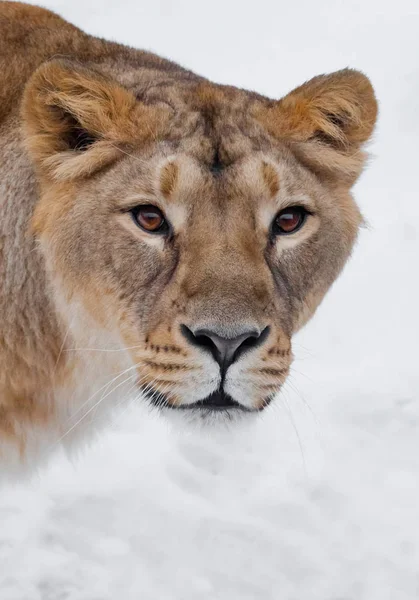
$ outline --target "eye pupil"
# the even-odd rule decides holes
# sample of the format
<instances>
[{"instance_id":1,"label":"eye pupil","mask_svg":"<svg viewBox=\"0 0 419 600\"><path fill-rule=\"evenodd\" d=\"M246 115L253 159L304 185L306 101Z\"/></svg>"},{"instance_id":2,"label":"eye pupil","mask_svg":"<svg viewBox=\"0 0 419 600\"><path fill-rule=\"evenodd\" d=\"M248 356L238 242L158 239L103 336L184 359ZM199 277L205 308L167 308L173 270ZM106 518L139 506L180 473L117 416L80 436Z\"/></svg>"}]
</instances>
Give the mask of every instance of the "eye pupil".
<instances>
[{"instance_id":1,"label":"eye pupil","mask_svg":"<svg viewBox=\"0 0 419 600\"><path fill-rule=\"evenodd\" d=\"M276 218L274 224L274 233L278 235L284 234L288 234L293 233L300 229L304 222L306 218L307 212L303 207L296 206L287 208L280 212Z\"/></svg>"},{"instance_id":2,"label":"eye pupil","mask_svg":"<svg viewBox=\"0 0 419 600\"><path fill-rule=\"evenodd\" d=\"M133 215L136 222L140 227L146 231L154 233L159 232L166 226L166 222L163 213L156 207L150 205L138 206L133 212Z\"/></svg>"}]
</instances>

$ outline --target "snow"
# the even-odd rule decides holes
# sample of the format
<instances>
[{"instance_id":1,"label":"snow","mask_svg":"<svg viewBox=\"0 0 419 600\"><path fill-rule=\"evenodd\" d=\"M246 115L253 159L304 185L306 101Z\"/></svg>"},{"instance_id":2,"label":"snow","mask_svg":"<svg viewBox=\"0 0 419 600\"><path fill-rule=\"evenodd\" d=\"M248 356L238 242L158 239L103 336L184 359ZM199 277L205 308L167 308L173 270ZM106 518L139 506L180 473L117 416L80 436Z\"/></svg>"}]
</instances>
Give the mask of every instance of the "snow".
<instances>
[{"instance_id":1,"label":"snow","mask_svg":"<svg viewBox=\"0 0 419 600\"><path fill-rule=\"evenodd\" d=\"M148 0L44 0L45 5L92 33L158 52L216 80L254 89L277 98L312 75L348 66L364 69L375 85L381 109L371 163L355 191L369 226L363 231L352 260L310 324L296 337L296 361L291 380L276 405L258 420L228 430L195 432L178 424L173 427L139 407L116 417L108 431L72 463L59 454L33 481L3 487L0 492L0 599L7 600L411 600L419 597L419 377L417 368L419 221L417 181L419 6L416 0L296 1L291 3L275 0L239 1Z\"/></svg>"}]
</instances>

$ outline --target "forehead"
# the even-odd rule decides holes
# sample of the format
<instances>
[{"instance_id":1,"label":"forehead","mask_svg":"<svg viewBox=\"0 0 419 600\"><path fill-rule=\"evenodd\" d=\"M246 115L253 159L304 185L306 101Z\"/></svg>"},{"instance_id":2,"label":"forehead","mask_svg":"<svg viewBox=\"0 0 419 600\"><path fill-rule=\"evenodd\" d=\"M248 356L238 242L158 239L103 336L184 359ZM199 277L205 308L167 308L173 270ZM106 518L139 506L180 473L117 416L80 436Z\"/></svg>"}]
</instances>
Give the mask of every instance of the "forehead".
<instances>
[{"instance_id":1,"label":"forehead","mask_svg":"<svg viewBox=\"0 0 419 600\"><path fill-rule=\"evenodd\" d=\"M149 104L159 104L167 108L171 114L169 124L165 134L167 140L176 151L193 155L196 159L215 171L221 170L249 153L266 150L271 146L272 140L267 132L255 116L258 110L267 100L260 95L233 87L215 84L205 81L176 80L167 84L150 85L135 93L140 101Z\"/></svg>"},{"instance_id":2,"label":"forehead","mask_svg":"<svg viewBox=\"0 0 419 600\"><path fill-rule=\"evenodd\" d=\"M202 82L198 85L150 88L142 95L141 100L166 103L174 110L167 139L154 144L151 148L133 150L138 161L125 168L124 179L130 191L156 196L161 196L167 201L187 203L205 200L207 204L251 200L258 198L272 198L280 191L294 195L305 191L310 186L310 176L298 162L287 146L272 138L254 117L254 107L261 102L261 97L246 91Z\"/></svg>"},{"instance_id":3,"label":"forehead","mask_svg":"<svg viewBox=\"0 0 419 600\"><path fill-rule=\"evenodd\" d=\"M212 163L204 162L194 154L178 151L166 147L163 151L158 151L148 159L139 161L132 160L124 167L124 195L139 199L162 200L164 204L199 204L202 208L214 206L218 208L241 205L249 205L254 206L263 202L276 202L288 197L295 197L310 193L313 187L310 175L285 153L277 152L248 152L230 165L223 165L216 154Z\"/></svg>"}]
</instances>

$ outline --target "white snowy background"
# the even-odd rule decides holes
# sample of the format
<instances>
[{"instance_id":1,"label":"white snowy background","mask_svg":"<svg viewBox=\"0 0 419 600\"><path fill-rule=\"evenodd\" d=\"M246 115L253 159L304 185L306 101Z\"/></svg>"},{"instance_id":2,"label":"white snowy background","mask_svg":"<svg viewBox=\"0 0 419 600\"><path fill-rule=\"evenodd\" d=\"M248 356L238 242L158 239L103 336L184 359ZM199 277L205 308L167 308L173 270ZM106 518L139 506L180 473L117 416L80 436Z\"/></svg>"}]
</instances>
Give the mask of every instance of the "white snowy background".
<instances>
[{"instance_id":1,"label":"white snowy background","mask_svg":"<svg viewBox=\"0 0 419 600\"><path fill-rule=\"evenodd\" d=\"M418 368L419 154L419 2L374 0L233 0L43 0L50 7L89 32L163 54L221 83L236 84L277 98L313 75L350 66L363 70L372 78L380 103L380 120L372 147L372 162L356 188L356 195L370 228L363 231L353 258L312 321L295 340L296 361L291 380L271 411L246 427L205 435L153 418L141 407L114 419L108 431L72 464L60 454L35 480L0 489L0 600L413 600L419 598L419 372Z\"/></svg>"}]
</instances>

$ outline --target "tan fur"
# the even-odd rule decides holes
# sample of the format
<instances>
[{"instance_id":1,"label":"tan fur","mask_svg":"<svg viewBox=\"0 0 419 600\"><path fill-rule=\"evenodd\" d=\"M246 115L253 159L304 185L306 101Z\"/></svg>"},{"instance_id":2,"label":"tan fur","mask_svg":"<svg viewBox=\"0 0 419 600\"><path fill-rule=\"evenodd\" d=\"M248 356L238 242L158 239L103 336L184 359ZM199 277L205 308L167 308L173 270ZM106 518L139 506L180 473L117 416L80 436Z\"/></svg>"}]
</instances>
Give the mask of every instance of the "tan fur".
<instances>
[{"instance_id":1,"label":"tan fur","mask_svg":"<svg viewBox=\"0 0 419 600\"><path fill-rule=\"evenodd\" d=\"M270 191L272 197L274 197L278 194L279 190L279 183L278 174L272 165L266 162L262 162L262 173L266 183Z\"/></svg>"},{"instance_id":2,"label":"tan fur","mask_svg":"<svg viewBox=\"0 0 419 600\"><path fill-rule=\"evenodd\" d=\"M173 162L169 162L165 164L160 175L160 189L162 193L165 197L169 199L174 191L178 180L179 173L178 166Z\"/></svg>"},{"instance_id":3,"label":"tan fur","mask_svg":"<svg viewBox=\"0 0 419 600\"><path fill-rule=\"evenodd\" d=\"M68 431L63 413L77 426L76 414L88 414L97 405L82 403L108 381L126 371L131 390L147 388L169 405L184 406L208 396L220 383L219 367L209 355L191 345L181 333L181 325L211 327L231 338L247 327L270 328L266 341L229 367L224 383L226 393L251 410L265 407L284 382L292 360L291 337L311 316L348 258L362 219L349 191L362 169L365 157L362 147L372 133L378 110L371 84L363 74L349 70L312 79L277 102L244 90L215 84L157 56L89 36L47 10L21 4L0 1L0 308L3 319L0 335L0 445L6 439L26 457L31 428L57 438ZM172 228L170 237L153 236L137 228L128 211L141 204L157 205L164 213ZM281 209L302 203L310 212L304 227L291 236L272 238L271 224Z\"/></svg>"}]
</instances>

